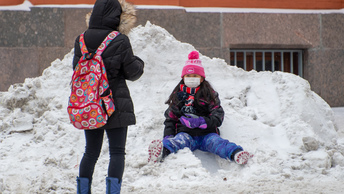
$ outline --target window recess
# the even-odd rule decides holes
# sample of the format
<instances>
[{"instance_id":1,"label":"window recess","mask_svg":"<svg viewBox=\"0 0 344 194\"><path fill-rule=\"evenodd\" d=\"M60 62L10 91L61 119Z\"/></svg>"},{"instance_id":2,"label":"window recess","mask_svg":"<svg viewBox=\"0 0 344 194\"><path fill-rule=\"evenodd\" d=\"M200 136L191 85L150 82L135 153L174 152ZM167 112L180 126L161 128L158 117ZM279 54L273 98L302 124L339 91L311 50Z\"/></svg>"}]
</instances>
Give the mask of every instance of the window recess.
<instances>
[{"instance_id":1,"label":"window recess","mask_svg":"<svg viewBox=\"0 0 344 194\"><path fill-rule=\"evenodd\" d=\"M259 72L260 71L280 71L285 72L292 73L301 77L303 76L303 61L302 50L248 50L230 49L230 65L236 66L243 69L247 71L255 70Z\"/></svg>"}]
</instances>

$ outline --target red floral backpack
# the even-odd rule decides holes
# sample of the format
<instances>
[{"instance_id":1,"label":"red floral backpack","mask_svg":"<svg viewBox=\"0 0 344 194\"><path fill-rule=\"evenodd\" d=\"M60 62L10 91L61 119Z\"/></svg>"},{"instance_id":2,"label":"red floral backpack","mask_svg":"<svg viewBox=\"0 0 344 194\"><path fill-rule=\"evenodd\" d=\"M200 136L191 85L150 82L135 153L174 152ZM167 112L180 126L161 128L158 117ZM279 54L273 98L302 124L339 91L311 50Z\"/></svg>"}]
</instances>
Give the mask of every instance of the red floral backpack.
<instances>
[{"instance_id":1,"label":"red floral backpack","mask_svg":"<svg viewBox=\"0 0 344 194\"><path fill-rule=\"evenodd\" d=\"M71 92L67 109L69 116L71 122L76 128L86 130L99 128L103 126L107 123L108 118L112 115L115 110L114 102L112 96L112 91L110 90L105 67L101 55L110 43L120 32L113 31L106 37L95 53L89 53L85 44L84 37L84 33L80 35L79 43L83 57L78 62L74 70L71 82Z\"/></svg>"}]
</instances>

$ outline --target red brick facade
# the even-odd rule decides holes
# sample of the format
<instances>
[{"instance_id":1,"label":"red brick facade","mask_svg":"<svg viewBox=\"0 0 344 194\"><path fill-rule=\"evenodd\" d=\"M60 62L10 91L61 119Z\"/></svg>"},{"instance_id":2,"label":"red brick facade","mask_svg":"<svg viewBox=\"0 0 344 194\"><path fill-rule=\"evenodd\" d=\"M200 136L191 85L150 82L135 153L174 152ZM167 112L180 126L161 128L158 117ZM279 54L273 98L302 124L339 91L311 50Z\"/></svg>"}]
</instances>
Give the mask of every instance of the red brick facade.
<instances>
[{"instance_id":1,"label":"red brick facade","mask_svg":"<svg viewBox=\"0 0 344 194\"><path fill-rule=\"evenodd\" d=\"M242 8L260 8L295 9L339 9L344 8L344 0L326 0L328 1L320 0L291 0L287 1L283 0L211 0L213 1L205 0L127 0L131 2L136 5L168 5L188 7L219 7ZM29 0L33 5L52 4L94 4L95 0ZM16 5L20 4L24 2L24 0L0 0L0 5Z\"/></svg>"}]
</instances>

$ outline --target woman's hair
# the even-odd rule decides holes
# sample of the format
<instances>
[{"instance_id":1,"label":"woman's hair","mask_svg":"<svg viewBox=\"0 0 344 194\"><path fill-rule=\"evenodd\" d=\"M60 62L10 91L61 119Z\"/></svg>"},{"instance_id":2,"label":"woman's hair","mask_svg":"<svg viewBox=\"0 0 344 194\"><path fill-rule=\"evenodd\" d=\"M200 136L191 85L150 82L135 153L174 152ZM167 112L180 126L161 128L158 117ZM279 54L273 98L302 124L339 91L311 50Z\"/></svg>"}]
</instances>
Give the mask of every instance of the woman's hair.
<instances>
[{"instance_id":1,"label":"woman's hair","mask_svg":"<svg viewBox=\"0 0 344 194\"><path fill-rule=\"evenodd\" d=\"M208 81L204 80L200 85L200 89L198 91L195 95L195 102L198 104L200 104L199 99L202 98L208 102L214 102L215 104L216 99L214 90L213 88ZM165 104L168 104L169 106L178 104L179 100L176 93L180 91L180 84L184 84L183 78L177 85L172 92L169 97Z\"/></svg>"}]
</instances>

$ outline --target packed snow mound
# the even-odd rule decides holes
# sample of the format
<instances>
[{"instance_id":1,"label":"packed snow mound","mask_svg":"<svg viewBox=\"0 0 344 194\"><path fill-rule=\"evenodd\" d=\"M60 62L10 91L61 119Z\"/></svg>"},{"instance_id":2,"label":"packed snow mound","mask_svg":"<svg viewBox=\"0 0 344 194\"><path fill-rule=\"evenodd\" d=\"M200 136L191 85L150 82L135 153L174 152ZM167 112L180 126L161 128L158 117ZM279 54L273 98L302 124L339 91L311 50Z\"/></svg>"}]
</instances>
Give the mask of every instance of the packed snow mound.
<instances>
[{"instance_id":1,"label":"packed snow mound","mask_svg":"<svg viewBox=\"0 0 344 194\"><path fill-rule=\"evenodd\" d=\"M147 149L150 142L155 139L162 138L163 132L164 111L168 107L164 103L180 79L181 72L189 53L195 49L192 45L178 41L164 29L148 22L145 26L139 26L133 29L129 36L135 54L145 61L145 74L137 81L128 83L135 106L137 124L128 128L126 166L122 186L122 193L215 193L238 192L253 193L276 192L319 191L331 193L343 189L342 183L344 179L344 140L339 137L334 124L334 115L327 103L312 91L307 81L295 75L281 72L250 72L228 65L224 60L200 55L207 79L219 93L225 113L225 120L220 129L222 137L238 144L254 155L246 166L240 166L209 153L184 149L175 154L169 155L163 163L153 164L147 162L148 156ZM0 92L0 144L0 193L75 193L76 189L75 179L78 174L78 166L84 150L85 142L83 132L74 128L69 122L67 111L67 104L70 91L70 80L72 73L73 50L61 60L57 59L46 69L40 77L26 79L24 83L12 85L7 92ZM92 189L93 193L105 193L105 180L108 162L108 145L105 137L103 148L94 173ZM331 189L327 189L329 182L333 185Z\"/></svg>"}]
</instances>

